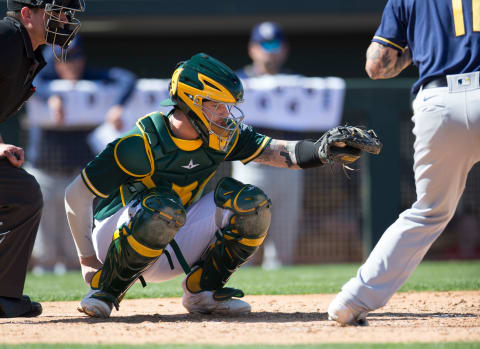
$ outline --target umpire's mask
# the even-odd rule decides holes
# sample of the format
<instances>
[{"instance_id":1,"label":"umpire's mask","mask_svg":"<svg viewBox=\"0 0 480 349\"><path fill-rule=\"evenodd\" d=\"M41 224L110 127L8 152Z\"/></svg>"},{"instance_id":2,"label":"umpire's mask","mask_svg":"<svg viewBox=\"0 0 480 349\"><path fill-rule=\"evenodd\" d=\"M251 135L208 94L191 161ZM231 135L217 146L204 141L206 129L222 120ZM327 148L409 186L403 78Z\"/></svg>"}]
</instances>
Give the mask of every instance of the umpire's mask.
<instances>
[{"instance_id":1,"label":"umpire's mask","mask_svg":"<svg viewBox=\"0 0 480 349\"><path fill-rule=\"evenodd\" d=\"M75 12L83 12L85 9L85 4L84 0L46 0L44 10L47 17L46 26L46 42L52 45L52 49L57 60L65 60L65 50L69 45L79 30L81 25L79 20L75 18ZM62 48L60 57L59 58L53 47L54 44Z\"/></svg>"}]
</instances>

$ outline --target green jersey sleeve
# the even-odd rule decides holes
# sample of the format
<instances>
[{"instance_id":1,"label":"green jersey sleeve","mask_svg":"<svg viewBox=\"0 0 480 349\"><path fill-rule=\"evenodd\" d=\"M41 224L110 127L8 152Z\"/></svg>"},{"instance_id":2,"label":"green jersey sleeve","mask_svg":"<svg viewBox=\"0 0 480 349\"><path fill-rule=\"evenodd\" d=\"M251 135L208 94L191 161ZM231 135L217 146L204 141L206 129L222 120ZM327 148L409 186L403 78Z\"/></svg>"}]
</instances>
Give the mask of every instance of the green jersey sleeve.
<instances>
[{"instance_id":1,"label":"green jersey sleeve","mask_svg":"<svg viewBox=\"0 0 480 349\"><path fill-rule=\"evenodd\" d=\"M226 156L226 161L234 161L239 160L246 164L256 158L261 154L271 141L271 138L265 135L256 132L251 126L241 123L239 127L239 132L238 137L230 153Z\"/></svg>"},{"instance_id":2,"label":"green jersey sleeve","mask_svg":"<svg viewBox=\"0 0 480 349\"><path fill-rule=\"evenodd\" d=\"M108 144L106 148L91 161L83 170L81 175L84 182L89 189L97 196L103 198L107 198L110 194L114 192L131 177L144 177L148 175L152 172L153 164L153 160L146 150L143 136L139 129L136 127L120 138Z\"/></svg>"}]
</instances>

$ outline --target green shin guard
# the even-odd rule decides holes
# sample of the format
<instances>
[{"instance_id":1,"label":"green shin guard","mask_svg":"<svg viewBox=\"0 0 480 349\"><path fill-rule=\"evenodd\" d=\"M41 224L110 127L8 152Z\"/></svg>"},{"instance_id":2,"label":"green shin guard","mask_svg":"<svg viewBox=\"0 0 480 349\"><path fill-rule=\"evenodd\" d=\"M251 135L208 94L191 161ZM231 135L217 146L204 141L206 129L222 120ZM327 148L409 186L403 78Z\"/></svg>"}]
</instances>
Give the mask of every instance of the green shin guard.
<instances>
[{"instance_id":1,"label":"green shin guard","mask_svg":"<svg viewBox=\"0 0 480 349\"><path fill-rule=\"evenodd\" d=\"M208 249L200 263L200 267L192 272L187 279L187 287L192 292L198 292L202 290L219 290L224 286L232 274L256 252L266 236L271 221L270 200L264 192L255 186L247 185L228 177L221 179L217 185L214 196L215 202L218 207L230 210L234 212L227 226L217 231L217 240Z\"/></svg>"},{"instance_id":2,"label":"green shin guard","mask_svg":"<svg viewBox=\"0 0 480 349\"><path fill-rule=\"evenodd\" d=\"M131 235L126 235L122 232L120 236L111 242L103 267L97 272L92 280L91 285L92 289L99 289L99 291L91 296L100 299L114 305L118 311L120 301L126 292L148 267L156 261L163 251L162 249L156 250L151 249L152 253L150 257L137 252L131 244L133 240ZM138 244L137 240L134 244ZM128 237L131 237L129 242Z\"/></svg>"},{"instance_id":3,"label":"green shin guard","mask_svg":"<svg viewBox=\"0 0 480 349\"><path fill-rule=\"evenodd\" d=\"M125 224L115 232L103 266L94 276L91 283L91 288L100 290L91 296L114 305L118 311L119 303L127 291L140 276L160 257L165 247L173 238L180 227L184 225L186 218L186 213L178 197L168 192L169 196L157 190L143 196L142 207L132 219L128 225Z\"/></svg>"}]
</instances>

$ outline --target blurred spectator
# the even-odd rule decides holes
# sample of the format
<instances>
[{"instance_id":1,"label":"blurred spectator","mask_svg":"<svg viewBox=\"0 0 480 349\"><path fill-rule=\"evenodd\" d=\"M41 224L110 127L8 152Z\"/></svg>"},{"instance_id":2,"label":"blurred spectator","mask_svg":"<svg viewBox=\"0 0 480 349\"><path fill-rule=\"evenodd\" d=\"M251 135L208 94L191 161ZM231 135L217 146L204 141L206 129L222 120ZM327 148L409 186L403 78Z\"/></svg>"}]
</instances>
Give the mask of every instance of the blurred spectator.
<instances>
[{"instance_id":1,"label":"blurred spectator","mask_svg":"<svg viewBox=\"0 0 480 349\"><path fill-rule=\"evenodd\" d=\"M279 24L271 22L263 22L255 26L252 30L248 47L248 52L251 59L252 63L239 70L237 73L242 78L256 77L265 75L292 74L292 72L284 66L289 54L289 47L283 29Z\"/></svg>"},{"instance_id":2,"label":"blurred spectator","mask_svg":"<svg viewBox=\"0 0 480 349\"><path fill-rule=\"evenodd\" d=\"M136 82L135 74L119 68L95 69L87 65L87 58L80 38L77 36L68 48L65 62L56 61L51 47L44 52L47 63L47 67L36 77L37 95L48 103L52 120L51 126L34 126L29 129L28 155L30 169L39 182L44 198L44 209L36 242L33 253L33 272L38 273L49 272L62 273L68 269L79 268L79 263L73 240L71 236L65 214L64 203L64 192L66 187L78 173L94 156L87 142L87 135L98 125L78 125L72 126L65 122L65 110L63 101L61 96L51 92L49 85L53 80L63 79L73 81L88 80L111 84L118 89L118 96L106 114L106 120L114 125L116 129L122 128L122 115L123 107L133 92Z\"/></svg>"},{"instance_id":3,"label":"blurred spectator","mask_svg":"<svg viewBox=\"0 0 480 349\"><path fill-rule=\"evenodd\" d=\"M272 221L264 248L262 267L266 269L272 269L284 265L293 264L295 255L297 238L299 231L298 217L302 209L303 185L303 171L287 171L253 162L246 165L235 161L232 165L232 176L243 182L252 184L261 187L269 196L272 200ZM264 22L255 26L252 30L248 47L249 55L253 63L236 72L241 79L269 75L288 74L292 73L283 66L288 56L289 48L284 32L279 24L271 22ZM257 131L276 139L291 140L302 139L301 134L293 132L256 127ZM277 183L286 183L280 188Z\"/></svg>"}]
</instances>

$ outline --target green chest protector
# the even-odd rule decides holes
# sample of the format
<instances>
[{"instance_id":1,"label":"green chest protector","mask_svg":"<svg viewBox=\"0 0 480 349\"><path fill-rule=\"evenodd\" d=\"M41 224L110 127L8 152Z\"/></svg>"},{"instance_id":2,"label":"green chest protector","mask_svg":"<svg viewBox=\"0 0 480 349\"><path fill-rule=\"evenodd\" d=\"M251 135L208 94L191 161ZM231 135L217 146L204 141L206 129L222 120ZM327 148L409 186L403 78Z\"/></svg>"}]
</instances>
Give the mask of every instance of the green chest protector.
<instances>
[{"instance_id":1,"label":"green chest protector","mask_svg":"<svg viewBox=\"0 0 480 349\"><path fill-rule=\"evenodd\" d=\"M168 126L168 117L158 113L154 113L138 120L137 125L147 141L146 148L146 152L150 161L153 165L153 170L149 177L153 185L158 186L169 186L178 194L182 201L183 205L187 207L194 202L199 199L205 186L212 177L220 164L225 158L226 154L209 148L204 146L200 140L192 141L186 141L178 139L172 136Z\"/></svg>"},{"instance_id":2,"label":"green chest protector","mask_svg":"<svg viewBox=\"0 0 480 349\"><path fill-rule=\"evenodd\" d=\"M186 141L174 137L168 127L168 116L155 112L137 120L137 131L126 136L119 140L115 146L114 157L117 164L124 172L130 175L127 181L121 185L117 193L106 199L102 199L96 209L95 218L99 220L103 220L134 200L138 199L140 194L146 190L161 186L171 188L180 198L183 205L187 208L201 197L204 187L214 175L218 167L228 153L217 151L203 145L202 140Z\"/></svg>"}]
</instances>

